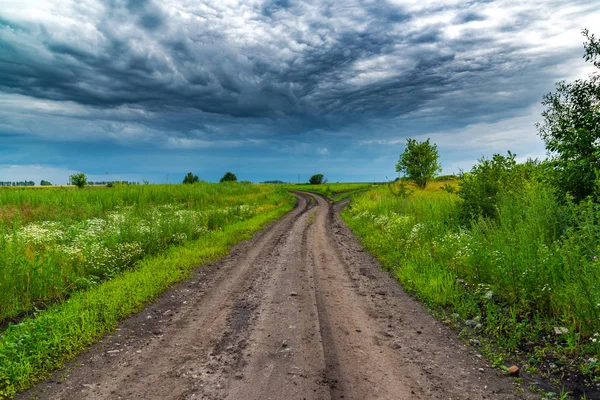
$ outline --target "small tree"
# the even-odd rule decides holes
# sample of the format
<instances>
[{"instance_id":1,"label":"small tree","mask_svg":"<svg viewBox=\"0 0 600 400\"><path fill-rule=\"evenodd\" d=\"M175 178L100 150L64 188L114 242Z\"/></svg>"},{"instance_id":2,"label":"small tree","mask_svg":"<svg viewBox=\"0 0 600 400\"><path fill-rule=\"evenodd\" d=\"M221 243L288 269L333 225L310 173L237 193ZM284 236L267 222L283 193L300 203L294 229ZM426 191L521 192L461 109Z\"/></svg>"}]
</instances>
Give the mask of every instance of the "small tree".
<instances>
[{"instance_id":1,"label":"small tree","mask_svg":"<svg viewBox=\"0 0 600 400\"><path fill-rule=\"evenodd\" d=\"M550 178L554 178L556 187L560 190L570 194L578 201L594 194L600 182L600 103L600 74L591 74L588 80L577 80L572 83L561 82L557 83L556 92L547 94L543 99L542 103L546 108L542 115L544 119L543 124L538 124L539 133L545 143L554 172ZM600 40L586 30L583 30L588 42L584 44L585 54L583 59L593 63L600 71Z\"/></svg>"},{"instance_id":2,"label":"small tree","mask_svg":"<svg viewBox=\"0 0 600 400\"><path fill-rule=\"evenodd\" d=\"M87 176L83 173L79 173L77 174L71 175L70 180L71 180L71 184L76 186L81 189L85 187L87 183Z\"/></svg>"},{"instance_id":3,"label":"small tree","mask_svg":"<svg viewBox=\"0 0 600 400\"><path fill-rule=\"evenodd\" d=\"M237 179L236 175L230 172L226 172L222 178L221 177L220 182L236 182L237 180Z\"/></svg>"},{"instance_id":4,"label":"small tree","mask_svg":"<svg viewBox=\"0 0 600 400\"><path fill-rule=\"evenodd\" d=\"M198 176L193 174L192 172L188 172L188 173L184 178L182 183L185 184L191 184L199 182L199 180Z\"/></svg>"},{"instance_id":5,"label":"small tree","mask_svg":"<svg viewBox=\"0 0 600 400\"><path fill-rule=\"evenodd\" d=\"M322 174L316 174L312 176L311 176L309 180L309 183L312 184L320 184L324 183L323 181L324 175Z\"/></svg>"},{"instance_id":6,"label":"small tree","mask_svg":"<svg viewBox=\"0 0 600 400\"><path fill-rule=\"evenodd\" d=\"M43 180L41 180L40 185L43 186L50 186L52 185L49 181Z\"/></svg>"},{"instance_id":7,"label":"small tree","mask_svg":"<svg viewBox=\"0 0 600 400\"><path fill-rule=\"evenodd\" d=\"M420 143L408 137L405 151L401 154L398 162L396 166L396 171L406 174L410 180L414 181L418 188L424 189L429 181L436 176L438 172L441 172L441 167L438 162L439 156L436 144L431 145L429 137L426 141Z\"/></svg>"}]
</instances>

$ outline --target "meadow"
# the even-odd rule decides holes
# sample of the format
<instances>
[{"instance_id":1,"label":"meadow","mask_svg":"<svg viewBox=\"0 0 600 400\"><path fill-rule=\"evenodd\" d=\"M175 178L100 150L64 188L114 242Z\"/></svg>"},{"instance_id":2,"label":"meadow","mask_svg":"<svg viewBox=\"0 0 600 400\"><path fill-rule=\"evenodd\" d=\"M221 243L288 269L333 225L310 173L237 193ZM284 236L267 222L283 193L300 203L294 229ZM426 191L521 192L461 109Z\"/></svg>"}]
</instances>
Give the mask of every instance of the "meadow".
<instances>
[{"instance_id":1,"label":"meadow","mask_svg":"<svg viewBox=\"0 0 600 400\"><path fill-rule=\"evenodd\" d=\"M356 196L343 213L343 218L364 244L400 282L410 292L423 301L445 321L459 328L466 334L486 339L488 355L497 366L502 366L503 358L521 354L523 366L530 372L539 371L560 375L574 369L593 380L600 371L600 262L598 256L600 237L599 207L589 200L578 204L561 202L549 186L532 179L504 191L498 198L478 196L483 205L491 204L494 217L465 216L467 201L457 195L458 181L430 182L425 190L414 189L409 197L394 196L398 191L382 186Z\"/></svg>"},{"instance_id":2,"label":"meadow","mask_svg":"<svg viewBox=\"0 0 600 400\"><path fill-rule=\"evenodd\" d=\"M289 190L304 191L321 194L335 201L333 202L342 200L347 197L366 190L375 186L374 184L368 183L326 183L322 184L288 184L281 186Z\"/></svg>"},{"instance_id":3,"label":"meadow","mask_svg":"<svg viewBox=\"0 0 600 400\"><path fill-rule=\"evenodd\" d=\"M151 185L98 188L2 189L0 195L0 321L4 321L0 335L0 397L10 396L28 386L97 340L106 332L114 328L120 319L139 309L175 282L185 278L194 268L225 255L233 244L249 237L267 223L278 218L293 207L294 197L281 187L270 185L256 185L235 183L215 184L198 183L193 185Z\"/></svg>"}]
</instances>

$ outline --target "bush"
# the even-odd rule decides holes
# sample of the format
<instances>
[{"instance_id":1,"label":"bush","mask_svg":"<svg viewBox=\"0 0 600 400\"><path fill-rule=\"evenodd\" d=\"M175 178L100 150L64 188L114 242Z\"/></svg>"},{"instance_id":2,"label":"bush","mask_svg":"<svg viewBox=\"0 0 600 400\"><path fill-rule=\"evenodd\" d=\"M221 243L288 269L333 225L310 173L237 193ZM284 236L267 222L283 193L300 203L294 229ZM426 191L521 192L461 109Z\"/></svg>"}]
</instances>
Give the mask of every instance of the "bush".
<instances>
[{"instance_id":1,"label":"bush","mask_svg":"<svg viewBox=\"0 0 600 400\"><path fill-rule=\"evenodd\" d=\"M473 167L469 173L463 173L459 185L458 195L463 201L461 205L461 217L464 222L482 217L496 219L498 215L498 205L500 200L507 195L523 190L527 181L533 178L539 166L537 161L529 161L524 164L517 164L515 159L516 155L509 151L507 156L496 154L490 159L483 158L478 160L478 164Z\"/></svg>"},{"instance_id":2,"label":"bush","mask_svg":"<svg viewBox=\"0 0 600 400\"><path fill-rule=\"evenodd\" d=\"M230 172L226 172L222 178L220 179L220 183L225 182L237 182L237 179L236 175Z\"/></svg>"},{"instance_id":3,"label":"bush","mask_svg":"<svg viewBox=\"0 0 600 400\"><path fill-rule=\"evenodd\" d=\"M185 184L189 184L198 183L199 181L199 180L198 176L193 174L192 172L188 172L188 173L184 178L182 183Z\"/></svg>"},{"instance_id":4,"label":"bush","mask_svg":"<svg viewBox=\"0 0 600 400\"><path fill-rule=\"evenodd\" d=\"M312 184L323 184L324 182L324 175L322 174L314 174L316 175L311 176L309 180L309 183Z\"/></svg>"},{"instance_id":5,"label":"bush","mask_svg":"<svg viewBox=\"0 0 600 400\"><path fill-rule=\"evenodd\" d=\"M70 180L72 185L74 185L81 189L84 188L87 184L87 176L83 173L79 173L77 174L71 175Z\"/></svg>"}]
</instances>

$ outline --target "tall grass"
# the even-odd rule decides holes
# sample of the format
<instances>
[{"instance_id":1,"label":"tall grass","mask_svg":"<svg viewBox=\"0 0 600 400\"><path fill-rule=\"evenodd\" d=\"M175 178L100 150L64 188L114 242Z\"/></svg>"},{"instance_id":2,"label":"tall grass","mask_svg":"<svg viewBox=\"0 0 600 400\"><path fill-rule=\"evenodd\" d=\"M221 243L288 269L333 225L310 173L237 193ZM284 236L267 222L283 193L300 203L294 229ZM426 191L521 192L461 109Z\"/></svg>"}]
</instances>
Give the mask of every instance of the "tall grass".
<instances>
[{"instance_id":1,"label":"tall grass","mask_svg":"<svg viewBox=\"0 0 600 400\"><path fill-rule=\"evenodd\" d=\"M170 246L194 240L232 224L281 207L291 202L291 196L281 188L267 185L234 184L214 184L139 186L107 188L71 189L13 189L0 191L0 236L0 321L15 317L65 297L75 290L86 289L116 276L150 254L157 254Z\"/></svg>"},{"instance_id":2,"label":"tall grass","mask_svg":"<svg viewBox=\"0 0 600 400\"><path fill-rule=\"evenodd\" d=\"M481 322L481 330L498 340L504 348L517 350L527 344L546 342L558 343L564 353L593 356L587 364L595 368L600 350L598 344L600 328L600 262L598 258L600 239L600 207L587 201L579 205L560 203L551 188L532 180L520 191L501 197L497 206L497 218L480 218L464 222L460 214L461 198L440 189L440 182L431 183L425 191L416 191L408 198L397 198L385 187L376 188L354 198L342 216L364 243L400 281L404 287L432 306ZM553 327L567 327L568 334L556 337Z\"/></svg>"},{"instance_id":3,"label":"tall grass","mask_svg":"<svg viewBox=\"0 0 600 400\"><path fill-rule=\"evenodd\" d=\"M289 201L278 207L264 211L246 220L228 224L223 229L210 231L196 240L187 241L180 246L173 246L158 254L146 257L136 264L136 268L127 270L110 280L83 291L78 291L65 301L53 304L49 308L10 326L0 334L0 398L10 397L43 378L53 369L57 368L95 342L105 333L115 328L121 319L140 309L174 283L187 277L199 264L211 262L226 254L234 243L248 238L267 223L276 219L291 209L293 202Z\"/></svg>"}]
</instances>

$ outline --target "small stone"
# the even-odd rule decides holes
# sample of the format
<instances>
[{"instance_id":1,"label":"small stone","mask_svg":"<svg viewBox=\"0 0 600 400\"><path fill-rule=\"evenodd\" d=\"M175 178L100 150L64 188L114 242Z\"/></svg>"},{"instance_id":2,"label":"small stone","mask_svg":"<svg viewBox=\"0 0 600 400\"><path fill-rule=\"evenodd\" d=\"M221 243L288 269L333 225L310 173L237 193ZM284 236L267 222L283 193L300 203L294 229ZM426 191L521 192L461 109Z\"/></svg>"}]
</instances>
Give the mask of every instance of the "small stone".
<instances>
[{"instance_id":1,"label":"small stone","mask_svg":"<svg viewBox=\"0 0 600 400\"><path fill-rule=\"evenodd\" d=\"M285 348L289 346L288 345L287 341L283 341L281 345L281 347Z\"/></svg>"},{"instance_id":2,"label":"small stone","mask_svg":"<svg viewBox=\"0 0 600 400\"><path fill-rule=\"evenodd\" d=\"M473 328L476 330L480 330L482 328L482 324L478 323L480 324L478 324Z\"/></svg>"},{"instance_id":3,"label":"small stone","mask_svg":"<svg viewBox=\"0 0 600 400\"><path fill-rule=\"evenodd\" d=\"M401 344L397 342L393 343L392 342L391 348L396 350L401 348Z\"/></svg>"},{"instance_id":4,"label":"small stone","mask_svg":"<svg viewBox=\"0 0 600 400\"><path fill-rule=\"evenodd\" d=\"M378 290L376 293L379 295L385 296L388 293L384 290Z\"/></svg>"},{"instance_id":5,"label":"small stone","mask_svg":"<svg viewBox=\"0 0 600 400\"><path fill-rule=\"evenodd\" d=\"M243 374L241 372L237 372L234 376L234 379L239 380L241 380L243 378Z\"/></svg>"},{"instance_id":6,"label":"small stone","mask_svg":"<svg viewBox=\"0 0 600 400\"><path fill-rule=\"evenodd\" d=\"M561 335L569 333L569 330L567 328L563 327L556 327L555 325L554 330L555 335Z\"/></svg>"},{"instance_id":7,"label":"small stone","mask_svg":"<svg viewBox=\"0 0 600 400\"><path fill-rule=\"evenodd\" d=\"M291 292L290 295L291 297L295 297L298 296L297 292Z\"/></svg>"},{"instance_id":8,"label":"small stone","mask_svg":"<svg viewBox=\"0 0 600 400\"><path fill-rule=\"evenodd\" d=\"M478 371L482 373L485 372L484 368L479 368Z\"/></svg>"},{"instance_id":9,"label":"small stone","mask_svg":"<svg viewBox=\"0 0 600 400\"><path fill-rule=\"evenodd\" d=\"M472 319L470 320L466 320L465 323L466 326L470 326L475 327L477 325L477 321Z\"/></svg>"},{"instance_id":10,"label":"small stone","mask_svg":"<svg viewBox=\"0 0 600 400\"><path fill-rule=\"evenodd\" d=\"M517 377L518 375L519 377L520 370L518 366L514 365L513 365L507 369L509 375Z\"/></svg>"}]
</instances>

